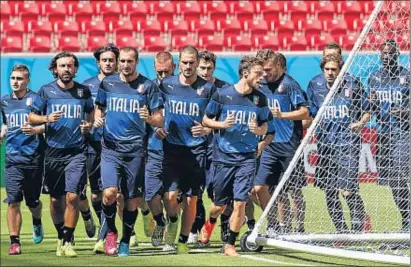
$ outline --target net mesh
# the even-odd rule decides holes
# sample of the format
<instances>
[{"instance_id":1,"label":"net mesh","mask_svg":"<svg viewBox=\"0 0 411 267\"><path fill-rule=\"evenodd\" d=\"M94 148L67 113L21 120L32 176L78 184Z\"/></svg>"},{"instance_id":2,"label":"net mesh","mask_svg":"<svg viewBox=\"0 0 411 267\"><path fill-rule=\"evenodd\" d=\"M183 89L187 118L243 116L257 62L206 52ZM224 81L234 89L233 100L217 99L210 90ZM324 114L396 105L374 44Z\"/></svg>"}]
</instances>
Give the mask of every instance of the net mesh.
<instances>
[{"instance_id":1,"label":"net mesh","mask_svg":"<svg viewBox=\"0 0 411 267\"><path fill-rule=\"evenodd\" d=\"M325 108L318 112L319 120L310 134L309 140L296 160L296 164L289 175L284 175L285 182L269 209L268 215L260 219L258 234L267 237L314 245L410 257L409 240L409 176L410 160L409 95L410 1L384 1L377 15L342 79ZM382 72L383 64L382 49L386 40L390 40L390 48L394 46L402 51L396 60L394 49L384 49L385 62L388 66ZM371 119L359 132L354 125L366 114L371 114ZM395 67L395 61L402 67Z\"/></svg>"}]
</instances>

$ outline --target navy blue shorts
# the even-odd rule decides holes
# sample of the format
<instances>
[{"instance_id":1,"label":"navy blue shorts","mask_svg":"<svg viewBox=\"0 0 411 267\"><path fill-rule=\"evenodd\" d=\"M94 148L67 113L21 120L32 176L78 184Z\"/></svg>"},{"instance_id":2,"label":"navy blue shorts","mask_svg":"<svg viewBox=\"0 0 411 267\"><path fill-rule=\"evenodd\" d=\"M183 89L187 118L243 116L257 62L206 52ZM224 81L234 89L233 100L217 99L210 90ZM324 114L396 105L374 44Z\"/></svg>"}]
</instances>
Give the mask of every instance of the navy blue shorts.
<instances>
[{"instance_id":1,"label":"navy blue shorts","mask_svg":"<svg viewBox=\"0 0 411 267\"><path fill-rule=\"evenodd\" d=\"M6 166L5 171L5 181L7 197L7 203L11 204L21 202L23 199L23 195L27 206L35 207L39 200L41 191L43 175L43 168L35 169L27 169L15 166Z\"/></svg>"},{"instance_id":2,"label":"navy blue shorts","mask_svg":"<svg viewBox=\"0 0 411 267\"><path fill-rule=\"evenodd\" d=\"M284 173L292 159L293 156L278 156L274 155L269 151L265 149L262 154L260 160L256 177L254 181L254 185L267 185L270 187L278 185L278 184L281 179L283 173Z\"/></svg>"},{"instance_id":3,"label":"navy blue shorts","mask_svg":"<svg viewBox=\"0 0 411 267\"><path fill-rule=\"evenodd\" d=\"M163 161L164 155L162 150L148 150L148 154L147 159L145 170L145 200L150 201L158 194L162 194L163 182Z\"/></svg>"},{"instance_id":4,"label":"navy blue shorts","mask_svg":"<svg viewBox=\"0 0 411 267\"><path fill-rule=\"evenodd\" d=\"M144 193L144 176L145 158L137 156L136 157L120 156L103 149L101 156L101 166L102 186L103 190L110 187L120 187L121 191L125 198L131 198L142 197Z\"/></svg>"},{"instance_id":5,"label":"navy blue shorts","mask_svg":"<svg viewBox=\"0 0 411 267\"><path fill-rule=\"evenodd\" d=\"M190 196L198 196L201 192L201 187L205 182L205 174L206 152L205 146L201 145L197 147L179 147L175 146L171 147L167 147L167 142L164 142L164 155L163 170L164 178L163 180L164 192L167 192L179 190L184 194Z\"/></svg>"},{"instance_id":6,"label":"navy blue shorts","mask_svg":"<svg viewBox=\"0 0 411 267\"><path fill-rule=\"evenodd\" d=\"M314 185L322 189L338 189L352 191L359 191L359 168L360 148L360 144L354 146L334 147L330 148L329 146L322 147L318 147L318 154L319 156L316 168Z\"/></svg>"},{"instance_id":7,"label":"navy blue shorts","mask_svg":"<svg viewBox=\"0 0 411 267\"><path fill-rule=\"evenodd\" d=\"M221 206L230 204L231 200L238 201L247 202L249 198L249 194L252 188L252 182L255 176L256 168L256 163L245 163L242 165L234 166L236 165L228 165L214 162L214 204L217 206Z\"/></svg>"},{"instance_id":8,"label":"navy blue shorts","mask_svg":"<svg viewBox=\"0 0 411 267\"><path fill-rule=\"evenodd\" d=\"M45 163L44 186L47 187L45 191L53 197L56 198L60 197L64 195L68 192L77 194L81 194L87 181L86 164L86 154L78 154L73 156L70 160L57 160L53 158L46 158Z\"/></svg>"}]
</instances>

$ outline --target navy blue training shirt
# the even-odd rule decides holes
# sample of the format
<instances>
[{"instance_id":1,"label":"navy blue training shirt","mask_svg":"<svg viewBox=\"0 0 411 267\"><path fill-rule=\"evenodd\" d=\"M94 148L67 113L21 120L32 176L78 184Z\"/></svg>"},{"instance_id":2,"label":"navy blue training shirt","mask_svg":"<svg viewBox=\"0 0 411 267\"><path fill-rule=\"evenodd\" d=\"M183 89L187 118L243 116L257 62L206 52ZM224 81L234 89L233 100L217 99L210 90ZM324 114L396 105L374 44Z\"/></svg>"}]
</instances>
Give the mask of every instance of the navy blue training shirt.
<instances>
[{"instance_id":1,"label":"navy blue training shirt","mask_svg":"<svg viewBox=\"0 0 411 267\"><path fill-rule=\"evenodd\" d=\"M162 107L159 98L158 88L155 83L140 74L135 80L128 83L122 81L119 74L115 74L102 79L96 101L96 105L106 108L105 122L102 145L104 149L121 156L144 156L144 143L146 136L146 122L140 118L138 111L145 105L150 112L156 111Z\"/></svg>"},{"instance_id":2,"label":"navy blue training shirt","mask_svg":"<svg viewBox=\"0 0 411 267\"><path fill-rule=\"evenodd\" d=\"M287 74L283 74L276 82L270 83L263 83L260 88L260 91L266 95L269 108L277 108L282 112L291 112L297 110L299 107L304 106L308 108L308 103L306 99L305 94L298 83L292 77ZM266 149L270 149L273 155L282 156L292 156L299 145L302 138L303 130L301 120L289 120L278 118L273 118L273 125L275 133L273 141Z\"/></svg>"},{"instance_id":3,"label":"navy blue training shirt","mask_svg":"<svg viewBox=\"0 0 411 267\"><path fill-rule=\"evenodd\" d=\"M236 90L234 86L229 86L220 89L215 93L207 107L206 114L208 118L215 118L219 121L223 121L227 118L228 114L233 114L236 123L231 127L227 129L221 129L216 137L216 142L213 153L213 161L228 164L237 165L242 163L255 161L258 142L258 137L250 131L248 125L252 120L256 120L258 125L260 125L272 119L270 110L267 105L267 98L262 92L255 90L251 93L247 95L243 95Z\"/></svg>"},{"instance_id":4,"label":"navy blue training shirt","mask_svg":"<svg viewBox=\"0 0 411 267\"><path fill-rule=\"evenodd\" d=\"M42 134L29 136L24 134L21 129L22 126L28 123L28 116L31 110L31 106L35 98L39 97L35 93L30 90L24 95L24 97L20 99L13 96L13 93L6 95L1 98L1 109L4 116L4 123L7 124L8 130L6 136L6 165L18 166L26 168L39 168L42 163L44 152L44 139Z\"/></svg>"},{"instance_id":5,"label":"navy blue training shirt","mask_svg":"<svg viewBox=\"0 0 411 267\"><path fill-rule=\"evenodd\" d=\"M86 119L84 114L93 112L94 106L90 90L85 86L75 82L73 87L69 89L60 88L56 80L42 86L37 93L39 97L35 98L31 107L32 112L48 115L54 112L62 111L64 115L56 122L47 124L46 131L46 140L47 146L46 153L46 157L61 158L65 156L69 157L74 154L80 153L85 151L85 140L83 135L80 130L81 121Z\"/></svg>"},{"instance_id":6,"label":"navy blue training shirt","mask_svg":"<svg viewBox=\"0 0 411 267\"><path fill-rule=\"evenodd\" d=\"M191 85L182 85L179 80L179 75L164 78L160 86L160 90L163 96L165 108L165 127L169 133L166 138L167 142L173 145L192 147L198 146L206 141L206 136L198 137L194 137L191 132L191 128L195 125L193 121L201 122L205 113L206 107L211 97L216 90L214 85L198 76L196 81Z\"/></svg>"}]
</instances>

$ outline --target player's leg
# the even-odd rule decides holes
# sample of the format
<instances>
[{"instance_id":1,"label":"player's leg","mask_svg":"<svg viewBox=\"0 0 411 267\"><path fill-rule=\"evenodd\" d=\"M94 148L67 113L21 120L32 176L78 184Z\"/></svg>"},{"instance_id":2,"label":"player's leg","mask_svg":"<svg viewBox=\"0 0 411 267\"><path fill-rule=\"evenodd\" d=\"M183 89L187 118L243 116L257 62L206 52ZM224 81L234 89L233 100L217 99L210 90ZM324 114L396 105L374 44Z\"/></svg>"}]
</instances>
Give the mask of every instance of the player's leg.
<instances>
[{"instance_id":1,"label":"player's leg","mask_svg":"<svg viewBox=\"0 0 411 267\"><path fill-rule=\"evenodd\" d=\"M50 214L54 225L56 229L58 238L57 243L56 256L62 256L63 233L64 221L64 215L66 206L65 193L65 174L64 169L67 162L49 159L45 158L45 171L44 176L43 187L47 189L47 193L50 194Z\"/></svg>"},{"instance_id":2,"label":"player's leg","mask_svg":"<svg viewBox=\"0 0 411 267\"><path fill-rule=\"evenodd\" d=\"M298 167L294 171L293 177L295 177L296 181L291 181L292 183L289 190L290 190L294 205L292 209L292 212L296 227L295 227L294 231L301 233L305 232L304 222L305 218L306 204L302 189L303 187L307 186L307 182L304 176L305 170L304 171L303 157L300 157L299 161L297 164Z\"/></svg>"},{"instance_id":3,"label":"player's leg","mask_svg":"<svg viewBox=\"0 0 411 267\"><path fill-rule=\"evenodd\" d=\"M79 213L78 204L79 206L79 195L84 186L87 180L86 166L85 162L87 157L83 154L79 154L71 158L70 162L65 166L65 180L66 202L66 207L64 217L64 223L63 250L65 256L73 257L77 256L76 252L74 251L72 242L73 238L74 231L78 221Z\"/></svg>"},{"instance_id":4,"label":"player's leg","mask_svg":"<svg viewBox=\"0 0 411 267\"><path fill-rule=\"evenodd\" d=\"M154 230L155 225L153 217L151 212L150 211L148 204L143 197L142 201L140 201L139 207L140 209L142 214L144 231L146 237L151 237ZM135 234L134 230L133 233Z\"/></svg>"},{"instance_id":5,"label":"player's leg","mask_svg":"<svg viewBox=\"0 0 411 267\"><path fill-rule=\"evenodd\" d=\"M232 199L232 195L234 174L236 168L231 166L227 166L223 164L213 163L214 167L214 193L213 191L214 198L214 202L210 204L209 213L209 217L206 221L201 231L200 246L208 246L209 242L217 221L218 216L222 214Z\"/></svg>"},{"instance_id":6,"label":"player's leg","mask_svg":"<svg viewBox=\"0 0 411 267\"><path fill-rule=\"evenodd\" d=\"M391 176L389 181L389 185L391 189L395 203L401 215L402 219L402 229L405 233L410 231L410 201L409 197L410 193L410 187L409 172L410 168L409 163L409 154L410 146L409 141L408 134L404 134L396 140L393 140L392 161L393 167Z\"/></svg>"},{"instance_id":7,"label":"player's leg","mask_svg":"<svg viewBox=\"0 0 411 267\"><path fill-rule=\"evenodd\" d=\"M5 171L5 179L7 198L8 207L7 208L7 222L11 244L9 250L9 255L16 255L21 254L20 233L22 222L22 216L20 208L20 204L23 199L23 185L24 175L23 170L14 166L6 166Z\"/></svg>"},{"instance_id":8,"label":"player's leg","mask_svg":"<svg viewBox=\"0 0 411 267\"><path fill-rule=\"evenodd\" d=\"M108 231L106 237L106 241L104 249L106 254L110 256L114 256L117 255L117 240L118 232L115 223L115 219L117 211L117 198L119 175L119 170L121 167L120 160L116 156L109 153L103 151L101 157L101 173L103 193L102 206L102 213L104 217L105 222L107 225Z\"/></svg>"},{"instance_id":9,"label":"player's leg","mask_svg":"<svg viewBox=\"0 0 411 267\"><path fill-rule=\"evenodd\" d=\"M147 203L150 209L152 215L155 222L155 227L151 237L152 245L156 247L162 243L165 229L166 225L166 221L164 216L163 209L164 209L162 200L163 188L163 171L162 164L164 156L162 151L149 150L148 152L146 165L145 172L145 192L144 196Z\"/></svg>"},{"instance_id":10,"label":"player's leg","mask_svg":"<svg viewBox=\"0 0 411 267\"><path fill-rule=\"evenodd\" d=\"M232 190L234 203L234 207L233 212L231 217L230 228L230 234L224 249L224 254L228 256L238 256L235 247L235 242L239 234L241 228L243 224L245 216L245 206L249 199L249 194L252 188L252 182L255 176L256 171L256 167L254 163L246 163L241 166L237 166L234 175L234 182Z\"/></svg>"},{"instance_id":11,"label":"player's leg","mask_svg":"<svg viewBox=\"0 0 411 267\"><path fill-rule=\"evenodd\" d=\"M253 230L255 225L254 208L254 204L252 200L250 199L249 199L246 204L246 206L245 213L247 226L249 231Z\"/></svg>"},{"instance_id":12,"label":"player's leg","mask_svg":"<svg viewBox=\"0 0 411 267\"><path fill-rule=\"evenodd\" d=\"M145 157L124 157L122 161L123 169L120 173L122 178L121 185L124 201L122 232L122 237L120 241L118 252L118 256L122 257L130 255L129 254L130 239L134 231L134 227L138 214L138 208L141 204L142 206L144 190L144 181Z\"/></svg>"},{"instance_id":13,"label":"player's leg","mask_svg":"<svg viewBox=\"0 0 411 267\"><path fill-rule=\"evenodd\" d=\"M197 198L195 219L192 225L192 226L187 243L188 244L196 244L198 240L198 234L205 222L205 219L206 213L203 201L203 191L202 189Z\"/></svg>"},{"instance_id":14,"label":"player's leg","mask_svg":"<svg viewBox=\"0 0 411 267\"><path fill-rule=\"evenodd\" d=\"M43 228L41 219L42 215L42 203L40 200L41 188L42 186L43 168L37 169L25 169L24 174L25 178L23 184L23 189L26 205L29 209L32 215L33 231L33 242L37 244L43 241Z\"/></svg>"}]
</instances>

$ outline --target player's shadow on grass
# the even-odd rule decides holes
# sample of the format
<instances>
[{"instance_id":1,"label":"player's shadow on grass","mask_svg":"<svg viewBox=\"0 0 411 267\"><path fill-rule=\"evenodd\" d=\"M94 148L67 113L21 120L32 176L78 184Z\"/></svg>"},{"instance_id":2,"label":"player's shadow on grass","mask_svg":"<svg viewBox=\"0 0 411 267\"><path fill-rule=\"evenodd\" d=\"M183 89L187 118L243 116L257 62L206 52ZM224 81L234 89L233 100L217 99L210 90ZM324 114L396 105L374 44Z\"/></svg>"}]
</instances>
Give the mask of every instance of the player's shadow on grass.
<instances>
[{"instance_id":1,"label":"player's shadow on grass","mask_svg":"<svg viewBox=\"0 0 411 267\"><path fill-rule=\"evenodd\" d=\"M272 254L279 255L292 259L302 261L313 263L318 263L328 265L326 264L330 264L340 266L347 266L346 264L342 263L337 263L331 260L330 261L318 260L311 258L302 257L301 254L303 253L296 251L292 251L279 249L277 250L266 250L259 253L251 253L254 254L263 254L268 255Z\"/></svg>"}]
</instances>

